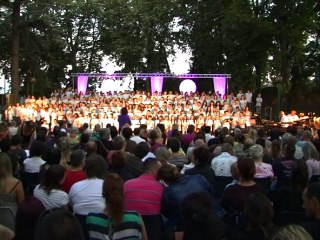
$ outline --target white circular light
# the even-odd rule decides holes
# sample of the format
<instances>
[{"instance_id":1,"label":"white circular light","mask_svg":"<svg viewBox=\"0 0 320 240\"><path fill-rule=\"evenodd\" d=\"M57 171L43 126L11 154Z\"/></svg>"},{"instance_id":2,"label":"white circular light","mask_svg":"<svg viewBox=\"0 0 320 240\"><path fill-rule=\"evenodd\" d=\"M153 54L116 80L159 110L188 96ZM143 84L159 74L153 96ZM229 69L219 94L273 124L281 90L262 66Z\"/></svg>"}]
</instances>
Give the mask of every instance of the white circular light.
<instances>
[{"instance_id":1,"label":"white circular light","mask_svg":"<svg viewBox=\"0 0 320 240\"><path fill-rule=\"evenodd\" d=\"M189 93L192 92L196 92L196 84L193 80L189 79L184 79L186 80L183 80L180 84L179 88L180 92L187 93L185 92Z\"/></svg>"}]
</instances>

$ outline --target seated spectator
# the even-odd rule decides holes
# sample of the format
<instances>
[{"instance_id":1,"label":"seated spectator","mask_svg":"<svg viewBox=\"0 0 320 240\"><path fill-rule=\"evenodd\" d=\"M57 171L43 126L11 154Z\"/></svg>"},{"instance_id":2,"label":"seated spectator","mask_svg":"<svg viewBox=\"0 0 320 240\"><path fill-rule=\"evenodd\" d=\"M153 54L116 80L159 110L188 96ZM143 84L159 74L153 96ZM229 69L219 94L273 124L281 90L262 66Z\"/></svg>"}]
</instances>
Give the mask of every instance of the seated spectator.
<instances>
[{"instance_id":1,"label":"seated spectator","mask_svg":"<svg viewBox=\"0 0 320 240\"><path fill-rule=\"evenodd\" d=\"M237 162L236 162L233 164L232 165L230 169L233 180L230 184L229 184L224 188L228 188L228 187L239 183L239 172L237 164Z\"/></svg>"},{"instance_id":2,"label":"seated spectator","mask_svg":"<svg viewBox=\"0 0 320 240\"><path fill-rule=\"evenodd\" d=\"M80 139L79 143L74 146L73 150L80 149L84 150L85 152L86 148L86 144L90 139L90 135L87 133L82 133L80 137Z\"/></svg>"},{"instance_id":3,"label":"seated spectator","mask_svg":"<svg viewBox=\"0 0 320 240\"><path fill-rule=\"evenodd\" d=\"M107 160L108 152L112 150L113 150L113 142L114 141L110 140L110 129L108 128L102 128L99 132L100 137L98 139L96 142L97 146L97 154L101 155L103 158Z\"/></svg>"},{"instance_id":4,"label":"seated spectator","mask_svg":"<svg viewBox=\"0 0 320 240\"><path fill-rule=\"evenodd\" d=\"M182 136L182 142L183 146L185 146L186 149L193 140L195 136L195 126L193 125L189 125L187 129L187 133Z\"/></svg>"},{"instance_id":5,"label":"seated spectator","mask_svg":"<svg viewBox=\"0 0 320 240\"><path fill-rule=\"evenodd\" d=\"M164 195L162 211L165 217L169 218L168 224L168 228L170 229L178 227L178 230L181 229L181 217L180 205L184 198L191 193L204 191L209 193L212 197L214 194L213 189L210 183L202 176L198 174L196 175L180 175L180 174L176 167L166 164L159 169L158 178L164 181L168 186L165 190Z\"/></svg>"},{"instance_id":6,"label":"seated spectator","mask_svg":"<svg viewBox=\"0 0 320 240\"><path fill-rule=\"evenodd\" d=\"M320 230L319 226L320 222L320 183L310 183L306 188L303 193L303 205L305 209L307 215L310 219L310 221L302 223L302 225L305 229L313 238L314 239L320 239Z\"/></svg>"},{"instance_id":7,"label":"seated spectator","mask_svg":"<svg viewBox=\"0 0 320 240\"><path fill-rule=\"evenodd\" d=\"M271 151L272 161L273 163L276 162L280 161L281 157L281 141L278 139L274 139L272 142L271 147Z\"/></svg>"},{"instance_id":8,"label":"seated spectator","mask_svg":"<svg viewBox=\"0 0 320 240\"><path fill-rule=\"evenodd\" d=\"M60 164L61 154L60 148L54 147L53 148L47 151L43 158L43 160L46 162L40 168L39 176L40 182L44 179L45 172L46 172L49 167L53 165Z\"/></svg>"},{"instance_id":9,"label":"seated spectator","mask_svg":"<svg viewBox=\"0 0 320 240\"><path fill-rule=\"evenodd\" d=\"M154 153L150 152L150 148L149 143L145 142L140 142L137 146L135 150L135 156L139 158L143 163L146 159L150 158L154 158L156 157Z\"/></svg>"},{"instance_id":10,"label":"seated spectator","mask_svg":"<svg viewBox=\"0 0 320 240\"><path fill-rule=\"evenodd\" d=\"M135 150L137 146L137 143L135 141L131 140L132 134L133 132L131 128L129 127L125 127L123 128L122 129L122 135L125 139L126 140L126 144L125 151L130 153L133 154L135 153Z\"/></svg>"},{"instance_id":11,"label":"seated spectator","mask_svg":"<svg viewBox=\"0 0 320 240\"><path fill-rule=\"evenodd\" d=\"M175 138L172 138L168 139L168 147L171 149L172 153L171 157L168 160L169 163L174 165L179 169L181 170L184 164L187 163L187 159L184 153L181 153L181 151L183 152L181 148L181 143L179 139Z\"/></svg>"},{"instance_id":12,"label":"seated spectator","mask_svg":"<svg viewBox=\"0 0 320 240\"><path fill-rule=\"evenodd\" d=\"M212 159L211 163L211 167L214 171L216 176L226 176L230 177L231 175L230 169L232 164L236 162L237 161L237 157L233 156L233 149L232 145L228 143L224 143L222 146L222 153L218 156Z\"/></svg>"},{"instance_id":13,"label":"seated spectator","mask_svg":"<svg viewBox=\"0 0 320 240\"><path fill-rule=\"evenodd\" d=\"M164 190L164 186L158 182L157 178L158 172L161 167L161 163L156 159L150 158L143 162L143 173L140 177L127 181L124 185L124 204L126 210L135 211L142 215L155 215L160 214L161 210L161 204Z\"/></svg>"},{"instance_id":14,"label":"seated spectator","mask_svg":"<svg viewBox=\"0 0 320 240\"><path fill-rule=\"evenodd\" d=\"M213 170L210 166L209 159L209 150L205 147L197 147L199 148L195 148L193 151L195 166L194 168L186 170L184 174L191 175L199 174L205 177L212 185L213 187L214 183L215 174Z\"/></svg>"},{"instance_id":15,"label":"seated spectator","mask_svg":"<svg viewBox=\"0 0 320 240\"><path fill-rule=\"evenodd\" d=\"M114 150L110 151L108 155L108 161L111 165L111 159L113 152L118 151L123 151L126 156L126 162L127 162L125 167L127 170L127 171L131 173L133 177L137 177L141 175L142 171L142 162L139 158L132 154L128 152L125 152L126 141L125 140L122 136L118 136L113 139L114 144Z\"/></svg>"},{"instance_id":16,"label":"seated spectator","mask_svg":"<svg viewBox=\"0 0 320 240\"><path fill-rule=\"evenodd\" d=\"M70 158L69 164L70 168L66 173L65 178L65 180L62 185L62 190L66 192L67 193L69 193L70 189L73 185L74 184L85 179L86 175L84 171L83 171L85 159L86 158L85 153L83 150L79 149L72 151Z\"/></svg>"},{"instance_id":17,"label":"seated spectator","mask_svg":"<svg viewBox=\"0 0 320 240\"><path fill-rule=\"evenodd\" d=\"M150 151L154 153L157 149L159 147L163 145L163 140L161 136L161 132L159 128L154 128L156 129L152 129L149 133L150 145Z\"/></svg>"},{"instance_id":18,"label":"seated spectator","mask_svg":"<svg viewBox=\"0 0 320 240\"><path fill-rule=\"evenodd\" d=\"M0 207L9 207L15 212L19 203L21 203L24 199L24 193L22 183L17 179L12 176L12 172L11 161L8 155L4 153L0 153Z\"/></svg>"},{"instance_id":19,"label":"seated spectator","mask_svg":"<svg viewBox=\"0 0 320 240\"><path fill-rule=\"evenodd\" d=\"M292 169L294 165L294 157L295 151L296 149L294 144L290 143L284 145L283 152L283 157L279 160L274 162L273 165L273 171L276 178L277 176L277 182L275 188L280 188L282 184L283 185L288 185L290 177L291 177Z\"/></svg>"},{"instance_id":20,"label":"seated spectator","mask_svg":"<svg viewBox=\"0 0 320 240\"><path fill-rule=\"evenodd\" d=\"M96 153L97 149L97 145L96 142L92 141L88 141L85 145L86 157L90 157L88 156L98 154Z\"/></svg>"},{"instance_id":21,"label":"seated spectator","mask_svg":"<svg viewBox=\"0 0 320 240\"><path fill-rule=\"evenodd\" d=\"M85 239L82 233L81 226L75 217L68 210L64 209L55 209L55 210L48 212L42 216L39 220L35 233L34 240L44 240L42 239L51 240L63 239L74 240L83 240Z\"/></svg>"},{"instance_id":22,"label":"seated spectator","mask_svg":"<svg viewBox=\"0 0 320 240\"><path fill-rule=\"evenodd\" d=\"M312 176L320 176L320 158L319 153L316 148L312 143L308 142L306 143L305 144L304 149L308 150L307 151L307 154L305 154L306 163L308 167L308 172L309 178L310 180Z\"/></svg>"},{"instance_id":23,"label":"seated spectator","mask_svg":"<svg viewBox=\"0 0 320 240\"><path fill-rule=\"evenodd\" d=\"M20 172L23 168L23 162L27 157L26 151L21 148L22 141L22 137L19 135L13 135L11 139L11 143L10 150L7 152L12 162L17 162L18 164L18 169Z\"/></svg>"},{"instance_id":24,"label":"seated spectator","mask_svg":"<svg viewBox=\"0 0 320 240\"><path fill-rule=\"evenodd\" d=\"M25 159L23 163L24 165L24 171L28 173L39 173L40 171L40 167L46 162L40 157L43 155L45 147L45 144L42 142L38 140L34 140L31 144L30 153L29 157Z\"/></svg>"},{"instance_id":25,"label":"seated spectator","mask_svg":"<svg viewBox=\"0 0 320 240\"><path fill-rule=\"evenodd\" d=\"M302 194L308 182L308 172L307 167L305 162L301 160L296 160L292 167L292 171L289 180L288 178L288 183L280 185L280 188L274 189L268 192L268 197L273 203L273 207L276 213L285 211L296 212L303 212L303 203Z\"/></svg>"},{"instance_id":26,"label":"seated spectator","mask_svg":"<svg viewBox=\"0 0 320 240\"><path fill-rule=\"evenodd\" d=\"M26 197L24 201L20 204L17 210L16 216L15 229L15 240L33 240L34 238L34 234L36 226L40 216L42 215L45 210L45 208L40 200L32 196L28 196L30 197Z\"/></svg>"},{"instance_id":27,"label":"seated spectator","mask_svg":"<svg viewBox=\"0 0 320 240\"><path fill-rule=\"evenodd\" d=\"M34 189L33 195L42 202L46 210L63 207L67 206L69 202L68 195L67 193L61 190L61 186L64 180L65 175L65 171L66 171L64 167L56 164L49 167L45 172L43 181Z\"/></svg>"},{"instance_id":28,"label":"seated spectator","mask_svg":"<svg viewBox=\"0 0 320 240\"><path fill-rule=\"evenodd\" d=\"M225 191L221 200L221 205L230 213L236 213L243 212L245 203L249 196L253 193L261 193L264 191L254 182L255 170L255 166L253 160L250 158L241 158L237 160L237 164L239 173L239 182L225 189Z\"/></svg>"},{"instance_id":29,"label":"seated spectator","mask_svg":"<svg viewBox=\"0 0 320 240\"><path fill-rule=\"evenodd\" d=\"M101 191L103 183L102 179L107 171L107 165L104 159L99 155L92 155L85 159L85 167L86 179L73 184L69 192L69 199L75 215L78 219L83 227L85 236L87 236L87 232L85 228L85 219L89 212L101 212L106 208L105 203Z\"/></svg>"},{"instance_id":30,"label":"seated spectator","mask_svg":"<svg viewBox=\"0 0 320 240\"><path fill-rule=\"evenodd\" d=\"M244 213L246 217L246 223L242 229L236 230L236 228L232 229L230 234L229 239L235 239L266 240L271 238L274 232L274 227L273 222L274 212L272 206L272 204L267 197L261 194L257 193L258 194L251 194L248 198L245 204Z\"/></svg>"},{"instance_id":31,"label":"seated spectator","mask_svg":"<svg viewBox=\"0 0 320 240\"><path fill-rule=\"evenodd\" d=\"M140 128L135 128L133 131L133 135L130 139L135 142L136 142L137 146L140 142L146 142L145 139L141 138L140 135Z\"/></svg>"},{"instance_id":32,"label":"seated spectator","mask_svg":"<svg viewBox=\"0 0 320 240\"><path fill-rule=\"evenodd\" d=\"M292 225L288 225L281 228L275 233L272 239L275 240L285 240L298 239L309 240L313 240L312 236L302 227L298 225L290 224Z\"/></svg>"},{"instance_id":33,"label":"seated spectator","mask_svg":"<svg viewBox=\"0 0 320 240\"><path fill-rule=\"evenodd\" d=\"M72 149L78 144L79 144L78 128L76 127L72 127L70 131L70 133L68 137L68 141L70 145L71 150Z\"/></svg>"},{"instance_id":34,"label":"seated spectator","mask_svg":"<svg viewBox=\"0 0 320 240\"><path fill-rule=\"evenodd\" d=\"M102 200L102 196L99 190L102 185L103 181L102 179L107 170L107 166L105 162L101 156L95 154L85 159L85 167L86 179L78 182L73 185L70 190L69 195L70 202L73 207L73 210L75 213L87 215L86 214L94 209L99 210L105 206Z\"/></svg>"},{"instance_id":35,"label":"seated spectator","mask_svg":"<svg viewBox=\"0 0 320 240\"><path fill-rule=\"evenodd\" d=\"M183 221L183 226L184 234L183 239L187 240L188 239L192 240L195 239L223 239L225 235L226 228L223 222L215 217L213 214L213 199L208 193L204 192L196 192L190 194L184 198L181 205L181 209Z\"/></svg>"},{"instance_id":36,"label":"seated spectator","mask_svg":"<svg viewBox=\"0 0 320 240\"><path fill-rule=\"evenodd\" d=\"M211 127L209 126L205 126L204 129L205 137L205 141L207 145L209 141L210 140L214 138L214 137L215 136L211 135Z\"/></svg>"},{"instance_id":37,"label":"seated spectator","mask_svg":"<svg viewBox=\"0 0 320 240\"><path fill-rule=\"evenodd\" d=\"M256 178L271 178L274 176L273 172L272 165L265 163L262 161L263 153L263 147L260 145L256 144L249 148L250 155L254 161L256 169L255 179Z\"/></svg>"},{"instance_id":38,"label":"seated spectator","mask_svg":"<svg viewBox=\"0 0 320 240\"><path fill-rule=\"evenodd\" d=\"M102 240L107 239L141 239L143 240L148 239L142 218L140 216L137 212L129 211L124 211L124 198L123 194L124 192L123 181L117 174L111 173L107 175L103 184L102 192L107 208L100 212L93 213L89 213L89 214L86 220L86 226L88 230L90 239L98 239Z\"/></svg>"},{"instance_id":39,"label":"seated spectator","mask_svg":"<svg viewBox=\"0 0 320 240\"><path fill-rule=\"evenodd\" d=\"M111 173L115 173L119 175L122 179L125 182L130 179L135 178L133 176L125 167L127 163L126 160L127 160L125 152L121 151L115 151L112 155L111 160L111 164L109 168L109 170Z\"/></svg>"}]
</instances>

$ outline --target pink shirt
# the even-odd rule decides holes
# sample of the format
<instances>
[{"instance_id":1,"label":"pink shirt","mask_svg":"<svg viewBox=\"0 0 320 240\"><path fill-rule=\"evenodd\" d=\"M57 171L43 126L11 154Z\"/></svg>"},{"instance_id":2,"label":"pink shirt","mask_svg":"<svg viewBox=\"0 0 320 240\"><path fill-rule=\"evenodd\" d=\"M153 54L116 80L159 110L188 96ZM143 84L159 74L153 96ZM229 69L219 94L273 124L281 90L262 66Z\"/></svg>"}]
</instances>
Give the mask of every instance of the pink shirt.
<instances>
[{"instance_id":1,"label":"pink shirt","mask_svg":"<svg viewBox=\"0 0 320 240\"><path fill-rule=\"evenodd\" d=\"M266 178L270 177L270 178L274 176L274 175L273 171L272 166L271 164L263 163L255 163L256 169L255 179L256 178Z\"/></svg>"},{"instance_id":2,"label":"pink shirt","mask_svg":"<svg viewBox=\"0 0 320 240\"><path fill-rule=\"evenodd\" d=\"M160 214L161 210L161 204L164 191L164 186L157 181L155 177L149 174L144 174L139 177L134 179L128 180L124 185L125 211L136 211L142 215L153 215Z\"/></svg>"}]
</instances>

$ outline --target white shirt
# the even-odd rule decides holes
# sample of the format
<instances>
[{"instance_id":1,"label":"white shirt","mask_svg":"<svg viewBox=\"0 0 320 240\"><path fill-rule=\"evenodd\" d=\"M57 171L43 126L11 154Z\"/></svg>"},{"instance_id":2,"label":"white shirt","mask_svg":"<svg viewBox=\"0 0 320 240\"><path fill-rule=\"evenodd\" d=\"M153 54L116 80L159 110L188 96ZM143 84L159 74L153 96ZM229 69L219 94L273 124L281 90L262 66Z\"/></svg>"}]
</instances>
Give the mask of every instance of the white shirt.
<instances>
[{"instance_id":1,"label":"white shirt","mask_svg":"<svg viewBox=\"0 0 320 240\"><path fill-rule=\"evenodd\" d=\"M141 142L146 142L144 139L139 136L134 136L130 138L132 141L136 142L136 144L139 144Z\"/></svg>"},{"instance_id":2,"label":"white shirt","mask_svg":"<svg viewBox=\"0 0 320 240\"><path fill-rule=\"evenodd\" d=\"M69 197L70 203L73 207L73 212L82 215L88 215L89 212L103 212L105 208L105 201L102 196L102 192L103 180L101 179L87 179L76 183L72 186L69 192Z\"/></svg>"},{"instance_id":3,"label":"white shirt","mask_svg":"<svg viewBox=\"0 0 320 240\"><path fill-rule=\"evenodd\" d=\"M222 152L220 155L212 159L211 163L211 167L214 171L216 176L232 176L230 171L232 164L236 162L237 161L237 157L231 155L227 152Z\"/></svg>"},{"instance_id":4,"label":"white shirt","mask_svg":"<svg viewBox=\"0 0 320 240\"><path fill-rule=\"evenodd\" d=\"M69 201L68 196L68 194L61 190L57 189L55 189L51 190L49 196L47 193L44 189L39 186L41 185L37 185L33 193L34 197L40 200L44 206L46 210L63 207L67 205Z\"/></svg>"},{"instance_id":5,"label":"white shirt","mask_svg":"<svg viewBox=\"0 0 320 240\"><path fill-rule=\"evenodd\" d=\"M208 145L209 140L214 138L216 138L209 133L206 133L205 136L205 140Z\"/></svg>"},{"instance_id":6,"label":"white shirt","mask_svg":"<svg viewBox=\"0 0 320 240\"><path fill-rule=\"evenodd\" d=\"M191 169L195 167L195 164L191 162L190 164L184 164L184 165L180 173L183 174L184 174L186 170Z\"/></svg>"},{"instance_id":7,"label":"white shirt","mask_svg":"<svg viewBox=\"0 0 320 240\"><path fill-rule=\"evenodd\" d=\"M40 157L35 156L35 157L30 158L26 158L23 163L24 163L24 171L30 173L39 173L41 165L42 165L46 162Z\"/></svg>"},{"instance_id":8,"label":"white shirt","mask_svg":"<svg viewBox=\"0 0 320 240\"><path fill-rule=\"evenodd\" d=\"M141 159L141 160L143 163L146 159L151 158L156 158L155 154L154 154L151 152L149 152L146 156Z\"/></svg>"},{"instance_id":9,"label":"white shirt","mask_svg":"<svg viewBox=\"0 0 320 240\"><path fill-rule=\"evenodd\" d=\"M256 106L262 106L262 101L264 100L260 97L257 97L256 100Z\"/></svg>"},{"instance_id":10,"label":"white shirt","mask_svg":"<svg viewBox=\"0 0 320 240\"><path fill-rule=\"evenodd\" d=\"M245 93L245 96L248 103L251 103L252 101L252 93L251 92L247 93L249 92Z\"/></svg>"}]
</instances>

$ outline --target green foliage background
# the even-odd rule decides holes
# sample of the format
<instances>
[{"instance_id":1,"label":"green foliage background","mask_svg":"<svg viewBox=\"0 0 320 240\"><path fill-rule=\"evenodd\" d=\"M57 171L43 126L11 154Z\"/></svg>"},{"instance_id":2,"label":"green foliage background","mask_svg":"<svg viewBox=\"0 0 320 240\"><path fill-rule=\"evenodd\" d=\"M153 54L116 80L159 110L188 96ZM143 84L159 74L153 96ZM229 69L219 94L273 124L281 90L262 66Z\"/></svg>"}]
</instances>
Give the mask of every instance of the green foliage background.
<instances>
[{"instance_id":1,"label":"green foliage background","mask_svg":"<svg viewBox=\"0 0 320 240\"><path fill-rule=\"evenodd\" d=\"M66 65L71 65L74 72L100 72L103 55L108 57L123 67L121 72L170 72L168 57L174 55L174 46L178 45L183 50L190 49L192 55L190 73L228 73L233 75L229 84L230 90L247 89L258 90L267 83L277 85L282 94L298 94L309 88L314 88L319 80L319 49L320 9L314 0L173 0L0 0L0 68L8 79L12 79L12 93L24 95L30 94L31 79L35 78L35 95L47 95L63 86L72 86L72 79L66 79ZM19 40L19 68L11 67L13 59L12 50L14 23L16 23ZM206 83L199 82L203 89L207 89ZM14 70L18 73L18 78L13 74ZM99 82L90 87L95 88Z\"/></svg>"}]
</instances>

